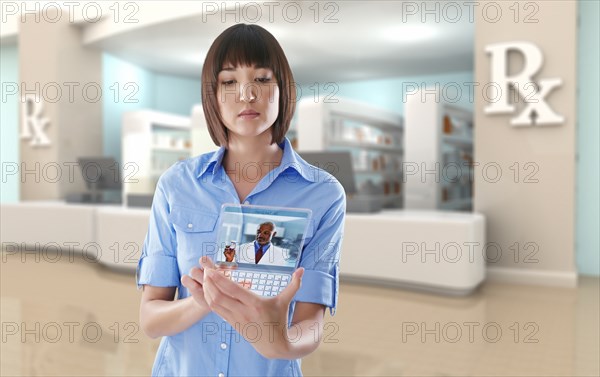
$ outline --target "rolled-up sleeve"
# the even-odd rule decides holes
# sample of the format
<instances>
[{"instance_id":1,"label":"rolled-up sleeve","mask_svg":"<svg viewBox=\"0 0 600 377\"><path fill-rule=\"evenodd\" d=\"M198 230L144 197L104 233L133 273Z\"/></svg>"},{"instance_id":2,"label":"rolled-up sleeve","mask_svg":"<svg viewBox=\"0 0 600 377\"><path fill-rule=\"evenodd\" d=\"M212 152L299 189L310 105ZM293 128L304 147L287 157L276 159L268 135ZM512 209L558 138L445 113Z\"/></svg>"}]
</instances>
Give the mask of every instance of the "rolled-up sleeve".
<instances>
[{"instance_id":1,"label":"rolled-up sleeve","mask_svg":"<svg viewBox=\"0 0 600 377\"><path fill-rule=\"evenodd\" d=\"M304 246L299 266L305 268L301 287L294 297L294 301L317 303L330 308L330 313L334 316L337 305L339 286L339 265L344 228L346 205L345 192L341 189L337 198L321 218L312 237Z\"/></svg>"},{"instance_id":2,"label":"rolled-up sleeve","mask_svg":"<svg viewBox=\"0 0 600 377\"><path fill-rule=\"evenodd\" d=\"M136 274L136 279L138 290L144 285L148 285L160 287L170 287L179 286L180 276L176 255L176 237L174 229L168 219L170 210L164 188L164 184L162 176L157 185L153 200L147 233L144 242L140 258L138 262Z\"/></svg>"}]
</instances>

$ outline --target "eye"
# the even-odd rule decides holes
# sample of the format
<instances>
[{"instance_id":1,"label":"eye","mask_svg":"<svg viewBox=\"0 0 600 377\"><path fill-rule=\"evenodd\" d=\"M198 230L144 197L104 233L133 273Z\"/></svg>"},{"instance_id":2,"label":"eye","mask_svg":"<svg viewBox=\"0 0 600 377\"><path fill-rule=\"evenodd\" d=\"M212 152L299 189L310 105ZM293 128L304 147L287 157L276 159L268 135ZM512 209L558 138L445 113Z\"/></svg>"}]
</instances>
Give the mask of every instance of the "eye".
<instances>
[{"instance_id":1,"label":"eye","mask_svg":"<svg viewBox=\"0 0 600 377\"><path fill-rule=\"evenodd\" d=\"M221 81L221 84L227 86L234 84L235 80L225 80Z\"/></svg>"},{"instance_id":2,"label":"eye","mask_svg":"<svg viewBox=\"0 0 600 377\"><path fill-rule=\"evenodd\" d=\"M261 83L265 83L270 81L271 79L271 77L260 77L262 78L258 78L255 80Z\"/></svg>"}]
</instances>

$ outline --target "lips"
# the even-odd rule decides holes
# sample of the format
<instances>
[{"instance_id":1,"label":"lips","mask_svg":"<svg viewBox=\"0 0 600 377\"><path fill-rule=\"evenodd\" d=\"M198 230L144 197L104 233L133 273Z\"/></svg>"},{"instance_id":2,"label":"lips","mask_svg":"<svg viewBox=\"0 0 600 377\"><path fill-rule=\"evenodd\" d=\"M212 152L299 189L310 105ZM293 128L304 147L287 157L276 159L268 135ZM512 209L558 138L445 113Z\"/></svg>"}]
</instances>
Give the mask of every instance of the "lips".
<instances>
[{"instance_id":1,"label":"lips","mask_svg":"<svg viewBox=\"0 0 600 377\"><path fill-rule=\"evenodd\" d=\"M238 116L254 116L259 115L259 113L253 110L245 110L238 114Z\"/></svg>"}]
</instances>

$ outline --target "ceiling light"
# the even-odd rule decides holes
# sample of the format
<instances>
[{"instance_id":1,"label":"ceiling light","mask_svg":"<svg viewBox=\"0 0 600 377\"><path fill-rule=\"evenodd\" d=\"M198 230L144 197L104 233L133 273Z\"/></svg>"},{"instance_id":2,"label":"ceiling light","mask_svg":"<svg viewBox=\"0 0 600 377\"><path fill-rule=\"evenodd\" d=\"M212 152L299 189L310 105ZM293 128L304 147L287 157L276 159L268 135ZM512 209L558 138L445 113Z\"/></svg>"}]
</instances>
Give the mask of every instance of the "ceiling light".
<instances>
[{"instance_id":1,"label":"ceiling light","mask_svg":"<svg viewBox=\"0 0 600 377\"><path fill-rule=\"evenodd\" d=\"M402 25L395 25L384 29L382 32L383 37L387 40L405 43L411 43L433 38L437 34L436 30L432 26L425 24L404 24Z\"/></svg>"}]
</instances>

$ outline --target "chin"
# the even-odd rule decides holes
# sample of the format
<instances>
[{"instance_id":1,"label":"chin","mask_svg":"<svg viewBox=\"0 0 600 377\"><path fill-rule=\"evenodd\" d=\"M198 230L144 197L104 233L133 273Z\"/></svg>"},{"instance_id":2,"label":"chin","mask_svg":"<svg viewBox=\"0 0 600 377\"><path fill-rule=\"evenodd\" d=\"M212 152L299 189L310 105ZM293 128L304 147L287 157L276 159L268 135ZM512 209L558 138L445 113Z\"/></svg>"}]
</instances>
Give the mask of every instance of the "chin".
<instances>
[{"instance_id":1,"label":"chin","mask_svg":"<svg viewBox=\"0 0 600 377\"><path fill-rule=\"evenodd\" d=\"M229 129L229 132L239 137L258 137L267 132L270 130L270 127L265 128L259 127L261 128L248 127L244 127L241 129Z\"/></svg>"}]
</instances>

